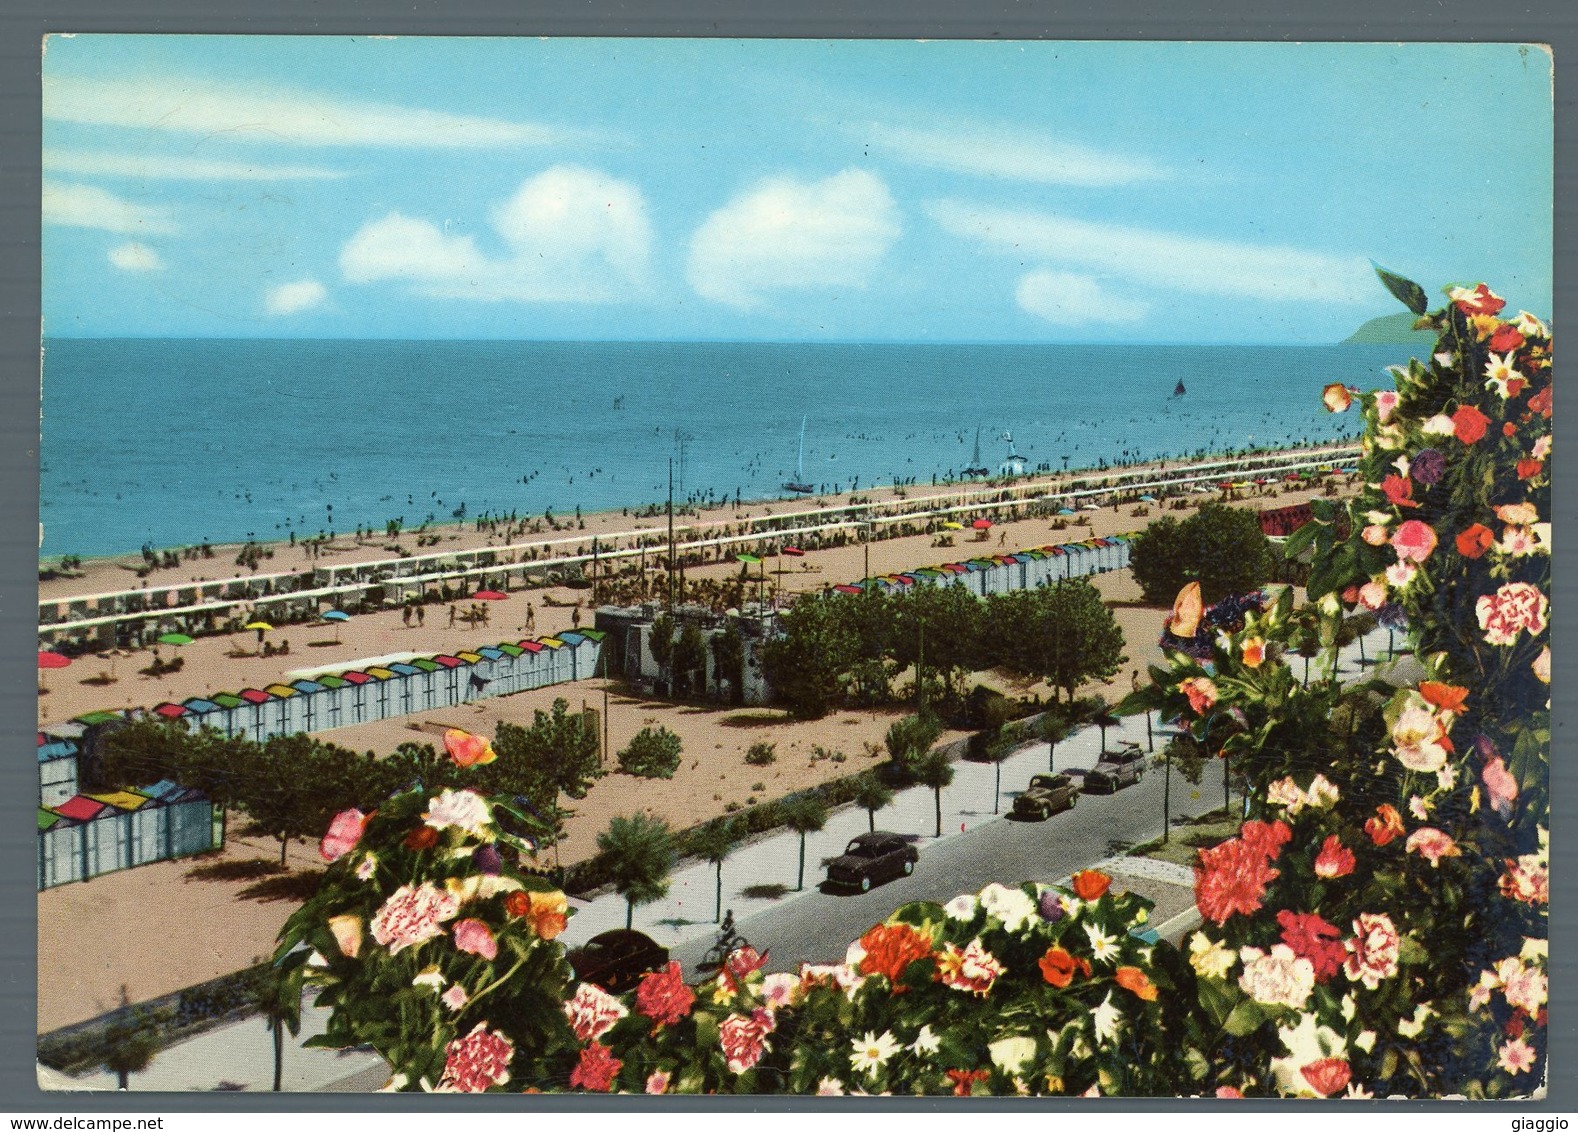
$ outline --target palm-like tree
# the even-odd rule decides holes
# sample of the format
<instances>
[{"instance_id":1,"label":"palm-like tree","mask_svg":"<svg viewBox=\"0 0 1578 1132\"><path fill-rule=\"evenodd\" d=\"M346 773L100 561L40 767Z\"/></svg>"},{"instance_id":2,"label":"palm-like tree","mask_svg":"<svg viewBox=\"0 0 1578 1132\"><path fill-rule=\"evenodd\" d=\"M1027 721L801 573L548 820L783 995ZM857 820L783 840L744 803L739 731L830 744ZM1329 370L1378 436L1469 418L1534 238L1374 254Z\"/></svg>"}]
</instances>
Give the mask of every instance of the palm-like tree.
<instances>
[{"instance_id":1,"label":"palm-like tree","mask_svg":"<svg viewBox=\"0 0 1578 1132\"><path fill-rule=\"evenodd\" d=\"M282 1091L283 1062L286 1032L293 1037L299 1035L301 1022L301 984L299 975L308 956L307 951L298 951L287 956L279 965L268 970L258 992L257 1002L273 1038L274 1056L273 1091Z\"/></svg>"},{"instance_id":2,"label":"palm-like tree","mask_svg":"<svg viewBox=\"0 0 1578 1132\"><path fill-rule=\"evenodd\" d=\"M1113 712L1110 706L1103 702L1091 720L1100 728L1101 742L1101 753L1106 754L1106 736L1108 727L1120 725L1121 721Z\"/></svg>"},{"instance_id":3,"label":"palm-like tree","mask_svg":"<svg viewBox=\"0 0 1578 1132\"><path fill-rule=\"evenodd\" d=\"M994 781L993 814L997 815L1000 811L1001 779L1001 765L1016 748L1022 737L1022 733L1016 725L1008 724L1000 727L997 733L986 746L985 755L994 765Z\"/></svg>"},{"instance_id":4,"label":"palm-like tree","mask_svg":"<svg viewBox=\"0 0 1578 1132\"><path fill-rule=\"evenodd\" d=\"M597 837L598 848L609 861L616 891L627 901L627 929L633 925L633 910L636 905L656 901L667 894L670 882L669 875L675 863L676 855L672 834L666 821L639 813L628 817L613 817L608 829Z\"/></svg>"},{"instance_id":5,"label":"palm-like tree","mask_svg":"<svg viewBox=\"0 0 1578 1132\"><path fill-rule=\"evenodd\" d=\"M918 760L914 768L915 777L922 784L933 789L936 812L935 836L941 838L941 793L944 788L951 784L954 778L954 768L944 752L940 750L931 750Z\"/></svg>"},{"instance_id":6,"label":"palm-like tree","mask_svg":"<svg viewBox=\"0 0 1578 1132\"><path fill-rule=\"evenodd\" d=\"M734 821L716 821L703 826L691 838L691 849L699 856L715 866L715 923L721 919L722 911L721 897L722 893L721 871L723 862L732 852L739 840L739 830Z\"/></svg>"},{"instance_id":7,"label":"palm-like tree","mask_svg":"<svg viewBox=\"0 0 1578 1132\"><path fill-rule=\"evenodd\" d=\"M145 1071L153 1060L158 1048L153 1027L144 1010L131 1007L127 988L124 984L121 989L121 1007L118 1018L106 1029L103 1062L104 1067L117 1075L119 1091L129 1091L129 1074Z\"/></svg>"},{"instance_id":8,"label":"palm-like tree","mask_svg":"<svg viewBox=\"0 0 1578 1132\"><path fill-rule=\"evenodd\" d=\"M868 811L868 827L871 832L875 831L875 812L885 807L893 802L894 792L874 774L868 772L858 781L854 799L855 803Z\"/></svg>"},{"instance_id":9,"label":"palm-like tree","mask_svg":"<svg viewBox=\"0 0 1578 1132\"><path fill-rule=\"evenodd\" d=\"M806 837L808 833L819 831L824 828L828 815L827 807L820 797L813 794L798 794L786 799L783 805L782 812L785 823L800 835L798 872L796 890L803 890Z\"/></svg>"},{"instance_id":10,"label":"palm-like tree","mask_svg":"<svg viewBox=\"0 0 1578 1132\"><path fill-rule=\"evenodd\" d=\"M1049 711L1044 713L1039 723L1039 731L1041 738L1049 744L1049 771L1054 770L1055 746L1060 742L1067 738L1071 731L1068 721L1061 716Z\"/></svg>"}]
</instances>

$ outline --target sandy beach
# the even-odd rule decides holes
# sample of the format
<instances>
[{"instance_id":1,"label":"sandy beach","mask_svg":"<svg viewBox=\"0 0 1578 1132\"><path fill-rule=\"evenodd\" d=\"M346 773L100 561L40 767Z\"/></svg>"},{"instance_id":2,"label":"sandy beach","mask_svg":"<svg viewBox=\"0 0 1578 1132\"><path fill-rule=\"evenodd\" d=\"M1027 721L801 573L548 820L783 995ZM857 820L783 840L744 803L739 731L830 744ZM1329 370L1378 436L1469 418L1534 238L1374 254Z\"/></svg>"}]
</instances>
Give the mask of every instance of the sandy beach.
<instances>
[{"instance_id":1,"label":"sandy beach","mask_svg":"<svg viewBox=\"0 0 1578 1132\"><path fill-rule=\"evenodd\" d=\"M116 1004L123 984L134 1002L148 999L241 967L268 953L307 876L275 878L254 862L279 859L275 842L238 835L245 823L235 818L225 850L198 860L162 862L39 893L39 1027L42 1032L93 1016ZM610 749L617 752L640 727L662 723L684 741L683 765L672 780L649 781L610 773L577 804L558 854L565 864L589 856L611 817L645 809L681 829L722 813L731 803L743 807L854 772L875 761L869 752L900 712L840 712L818 722L794 722L775 710L679 705L629 696L610 682L594 679L317 734L355 750L387 751L406 740L438 742L447 725L490 734L497 721L525 722L558 698L599 708L608 690ZM110 659L82 657L71 668L44 673L50 690L39 697L40 721L63 720L93 709L140 706L271 683L290 671L403 652L449 652L524 636L528 601L533 605L536 636L571 627L572 603L587 593L561 588L517 592L488 605L489 625L449 627L442 606L429 606L425 626L407 627L397 609L357 617L340 625L286 626L269 637L290 642L289 657L256 657L253 633L204 637L180 648L183 670L157 678L138 674L153 658L147 649ZM927 534L871 542L870 571L881 574L993 551L1137 530L1164 512L1137 515L1129 506L1080 514L1081 525L1058 530L1044 518L996 525L979 544L971 532L955 532L956 546L940 549ZM1127 570L1095 578L1125 633L1130 668L1143 669L1161 656L1155 644L1162 611L1140 606L1138 589ZM770 559L765 568L785 596L864 576L866 547L850 545L786 559L781 573ZM1254 509L1302 503L1320 491L1269 488L1239 502ZM745 749L761 740L777 743L778 761L765 769L744 764ZM313 844L290 847L291 870L304 875L322 866ZM724 562L686 571L689 578L738 576L738 563ZM587 517L588 536L597 523L610 530L630 520L617 514ZM1050 695L1045 687L1010 686L989 674L982 678L1016 693ZM810 760L817 745L844 753L845 762ZM1126 672L1107 693L1114 699L1128 690ZM115 682L105 685L84 682L112 669ZM101 561L89 569L119 572L119 565ZM1216 495L1188 495L1191 508Z\"/></svg>"}]
</instances>

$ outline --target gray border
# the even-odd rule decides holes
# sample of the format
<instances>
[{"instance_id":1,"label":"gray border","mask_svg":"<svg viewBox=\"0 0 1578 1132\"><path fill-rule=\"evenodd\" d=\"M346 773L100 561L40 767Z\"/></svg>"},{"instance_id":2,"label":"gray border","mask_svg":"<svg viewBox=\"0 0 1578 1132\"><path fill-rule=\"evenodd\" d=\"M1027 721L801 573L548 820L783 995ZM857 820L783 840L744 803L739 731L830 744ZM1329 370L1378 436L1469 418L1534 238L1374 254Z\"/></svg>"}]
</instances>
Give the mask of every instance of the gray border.
<instances>
[{"instance_id":1,"label":"gray border","mask_svg":"<svg viewBox=\"0 0 1578 1132\"><path fill-rule=\"evenodd\" d=\"M38 346L39 49L43 34L60 31L200 33L1040 39L1486 41L1551 43L1560 64L1578 49L1578 7L1569 0L1524 0L1516 6L1473 0L1322 0L1319 15L1271 9L1253 0L1105 0L1095 15L1071 0L985 0L965 6L951 0L650 0L634 11L619 0L539 0L528 7L507 0L279 0L268 13L216 7L212 0L33 0L7 6L0 18L0 237L6 254L0 272L0 480L12 486L0 504L0 748L11 754L0 762L0 857L11 864L0 872L0 1109L23 1113L465 1110L474 1112L661 1109L713 1113L815 1108L824 1111L959 1110L940 1101L819 1101L751 1097L653 1101L636 1098L435 1098L226 1094L221 1106L207 1094L58 1095L39 1093L34 1079L36 904L32 760L24 757L33 723L33 670L24 657L35 646ZM1578 1109L1578 1083L1569 1069L1578 1059L1578 915L1572 884L1563 884L1552 914L1550 1096L1487 1118ZM1578 760L1563 728L1574 719L1573 677L1578 667L1578 584L1560 571L1556 578L1553 798L1578 800ZM1574 98L1568 67L1557 69L1555 322L1574 300ZM1557 804L1552 820L1558 882L1577 864L1578 812ZM1557 459L1554 519L1560 544L1577 521L1573 464ZM1556 366L1563 395L1556 408L1561 434L1570 435L1578 410L1566 397L1573 369L1567 350L1557 351ZM1485 123L1486 176L1494 177L1497 142L1516 146L1517 123ZM1119 1103L1035 1102L1037 1110L1108 1114ZM1122 1111L1164 1112L1177 1102L1124 1101ZM1025 1101L971 1101L970 1112L1025 1107ZM1440 1109L1422 1103L1384 1106L1388 1112ZM1278 1102L1237 1102L1240 1108L1276 1110ZM1465 91L1465 120L1471 121L1472 91Z\"/></svg>"}]
</instances>

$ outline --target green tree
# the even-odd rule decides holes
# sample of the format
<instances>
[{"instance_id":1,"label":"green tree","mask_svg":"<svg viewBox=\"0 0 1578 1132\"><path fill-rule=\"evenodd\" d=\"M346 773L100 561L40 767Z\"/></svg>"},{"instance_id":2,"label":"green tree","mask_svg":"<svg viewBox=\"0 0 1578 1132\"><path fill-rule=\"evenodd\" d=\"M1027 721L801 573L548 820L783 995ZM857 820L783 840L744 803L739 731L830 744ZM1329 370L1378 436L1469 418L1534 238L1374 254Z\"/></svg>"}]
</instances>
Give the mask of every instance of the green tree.
<instances>
[{"instance_id":1,"label":"green tree","mask_svg":"<svg viewBox=\"0 0 1578 1132\"><path fill-rule=\"evenodd\" d=\"M730 703L737 706L744 703L744 680L745 664L744 639L734 619L730 619L723 632L713 635L710 643L713 659L714 670L718 677L728 682Z\"/></svg>"},{"instance_id":2,"label":"green tree","mask_svg":"<svg viewBox=\"0 0 1578 1132\"><path fill-rule=\"evenodd\" d=\"M148 1011L144 1007L131 1007L127 988L123 985L121 989L121 1007L115 1019L105 1030L103 1064L106 1069L116 1074L120 1091L129 1091L130 1074L145 1071L152 1062L158 1050L154 1025Z\"/></svg>"},{"instance_id":3,"label":"green tree","mask_svg":"<svg viewBox=\"0 0 1578 1132\"><path fill-rule=\"evenodd\" d=\"M1118 673L1126 661L1123 633L1099 592L1087 579L1079 578L1036 589L1020 632L1026 635L1029 643L1017 652L1015 662L1025 664L1024 674L1039 677L1066 693L1071 702L1081 684L1090 679L1108 680Z\"/></svg>"},{"instance_id":4,"label":"green tree","mask_svg":"<svg viewBox=\"0 0 1578 1132\"><path fill-rule=\"evenodd\" d=\"M824 717L835 706L846 676L858 656L859 644L853 629L841 615L841 604L823 595L806 595L779 618L782 634L768 641L761 650L764 673L777 699L797 718L812 719Z\"/></svg>"},{"instance_id":5,"label":"green tree","mask_svg":"<svg viewBox=\"0 0 1578 1132\"><path fill-rule=\"evenodd\" d=\"M633 737L627 747L618 754L619 767L623 772L642 777L672 778L681 761L682 744L679 737L664 727L645 727Z\"/></svg>"},{"instance_id":6,"label":"green tree","mask_svg":"<svg viewBox=\"0 0 1578 1132\"><path fill-rule=\"evenodd\" d=\"M274 1052L273 1092L282 1091L283 1065L286 1033L293 1037L299 1035L301 1023L302 977L309 952L299 951L286 956L284 960L269 968L259 989L257 1001L272 1036Z\"/></svg>"},{"instance_id":7,"label":"green tree","mask_svg":"<svg viewBox=\"0 0 1578 1132\"><path fill-rule=\"evenodd\" d=\"M669 826L661 819L639 813L628 817L616 817L611 820L608 829L597 836L597 848L605 856L614 879L615 890L627 901L626 929L632 927L634 906L659 900L668 893L671 875L676 859L676 848Z\"/></svg>"},{"instance_id":8,"label":"green tree","mask_svg":"<svg viewBox=\"0 0 1578 1132\"><path fill-rule=\"evenodd\" d=\"M805 859L805 844L808 833L819 831L825 826L828 816L827 806L818 795L802 792L785 799L781 806L781 813L785 824L800 835L799 850L799 865L796 890L803 890Z\"/></svg>"},{"instance_id":9,"label":"green tree","mask_svg":"<svg viewBox=\"0 0 1578 1132\"><path fill-rule=\"evenodd\" d=\"M674 673L676 698L693 698L700 695L705 686L705 668L707 657L706 643L699 627L694 621L686 620L673 649L672 664Z\"/></svg>"},{"instance_id":10,"label":"green tree","mask_svg":"<svg viewBox=\"0 0 1578 1132\"><path fill-rule=\"evenodd\" d=\"M538 709L529 728L501 721L496 725L494 744L497 761L474 769L477 787L496 793L522 796L552 814L555 836L562 836L564 814L559 805L561 795L577 800L585 798L592 783L603 776L597 730L583 713L571 713L566 699L556 698L549 713Z\"/></svg>"},{"instance_id":11,"label":"green tree","mask_svg":"<svg viewBox=\"0 0 1578 1132\"><path fill-rule=\"evenodd\" d=\"M1056 745L1068 737L1072 730L1068 720L1054 710L1047 710L1040 718L1037 728L1040 738L1049 744L1049 771L1054 770L1055 752Z\"/></svg>"},{"instance_id":12,"label":"green tree","mask_svg":"<svg viewBox=\"0 0 1578 1132\"><path fill-rule=\"evenodd\" d=\"M909 776L920 759L926 755L942 733L940 724L930 715L908 715L894 722L885 734L885 745L895 767L902 776Z\"/></svg>"},{"instance_id":13,"label":"green tree","mask_svg":"<svg viewBox=\"0 0 1578 1132\"><path fill-rule=\"evenodd\" d=\"M886 807L893 801L894 793L876 774L867 772L860 777L857 783L854 799L855 804L868 810L868 830L875 833L875 814L878 810Z\"/></svg>"},{"instance_id":14,"label":"green tree","mask_svg":"<svg viewBox=\"0 0 1578 1132\"><path fill-rule=\"evenodd\" d=\"M941 802L941 791L953 782L955 773L952 764L945 753L939 749L934 749L922 756L915 765L914 772L917 781L934 791L936 818L935 836L940 838L942 821Z\"/></svg>"},{"instance_id":15,"label":"green tree","mask_svg":"<svg viewBox=\"0 0 1578 1132\"><path fill-rule=\"evenodd\" d=\"M693 853L715 866L715 923L722 918L722 887L721 872L723 863L732 852L740 840L740 830L733 820L720 820L707 823L695 831L690 838L690 848Z\"/></svg>"},{"instance_id":16,"label":"green tree","mask_svg":"<svg viewBox=\"0 0 1578 1132\"><path fill-rule=\"evenodd\" d=\"M1101 753L1106 754L1106 735L1109 727L1121 725L1121 720L1103 700L1101 706L1095 714L1092 720L1100 730L1101 742Z\"/></svg>"},{"instance_id":17,"label":"green tree","mask_svg":"<svg viewBox=\"0 0 1578 1132\"><path fill-rule=\"evenodd\" d=\"M1001 775L1002 763L1013 753L1024 740L1025 736L1024 729L1017 723L1006 723L999 726L986 744L984 753L988 761L993 762L994 768L993 815L1000 813Z\"/></svg>"},{"instance_id":18,"label":"green tree","mask_svg":"<svg viewBox=\"0 0 1578 1132\"><path fill-rule=\"evenodd\" d=\"M960 696L960 683L963 675L980 667L986 616L982 602L962 586L917 585L893 602L896 624L893 639L893 658L901 670L912 665L932 667L940 674L946 695L952 702ZM922 679L917 670L917 683Z\"/></svg>"},{"instance_id":19,"label":"green tree","mask_svg":"<svg viewBox=\"0 0 1578 1132\"><path fill-rule=\"evenodd\" d=\"M675 640L675 621L671 613L665 612L658 615L654 621L648 637L648 648L659 667L662 679L669 689L669 695L673 694L672 666Z\"/></svg>"},{"instance_id":20,"label":"green tree","mask_svg":"<svg viewBox=\"0 0 1578 1132\"><path fill-rule=\"evenodd\" d=\"M273 737L261 745L249 745L251 758L244 768L238 804L251 820L280 843L280 865L285 866L290 840L320 837L335 813L358 804L366 790L367 775L361 759L349 750L315 740L303 733Z\"/></svg>"},{"instance_id":21,"label":"green tree","mask_svg":"<svg viewBox=\"0 0 1578 1132\"><path fill-rule=\"evenodd\" d=\"M1133 539L1130 550L1130 566L1147 602L1155 604L1171 604L1179 590L1190 581L1200 581L1203 602L1210 604L1225 596L1257 590L1270 579L1274 566L1270 545L1254 512L1213 502L1181 522L1165 515Z\"/></svg>"}]
</instances>

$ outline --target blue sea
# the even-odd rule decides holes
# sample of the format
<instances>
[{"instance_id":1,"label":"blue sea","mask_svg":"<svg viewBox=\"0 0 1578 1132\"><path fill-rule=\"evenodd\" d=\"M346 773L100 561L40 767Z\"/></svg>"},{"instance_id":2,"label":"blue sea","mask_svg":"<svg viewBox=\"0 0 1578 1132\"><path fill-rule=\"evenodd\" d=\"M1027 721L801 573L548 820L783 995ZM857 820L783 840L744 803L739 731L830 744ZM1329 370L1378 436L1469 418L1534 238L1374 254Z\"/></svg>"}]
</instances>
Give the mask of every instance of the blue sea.
<instances>
[{"instance_id":1,"label":"blue sea","mask_svg":"<svg viewBox=\"0 0 1578 1132\"><path fill-rule=\"evenodd\" d=\"M1388 381L1382 367L1405 359L1405 347L1122 346L254 340L51 339L45 346L42 451L43 557L132 553L145 543L160 547L341 532L401 518L406 526L514 512L520 516L636 507L665 499L672 457L679 499L773 497L794 473L803 418L805 479L821 489L867 488L907 478L926 485L970 465L979 428L982 463L995 469L1013 446L1030 464L1059 469L1236 448L1329 440L1357 427L1355 417L1327 415L1318 394L1332 380L1371 388Z\"/></svg>"}]
</instances>

